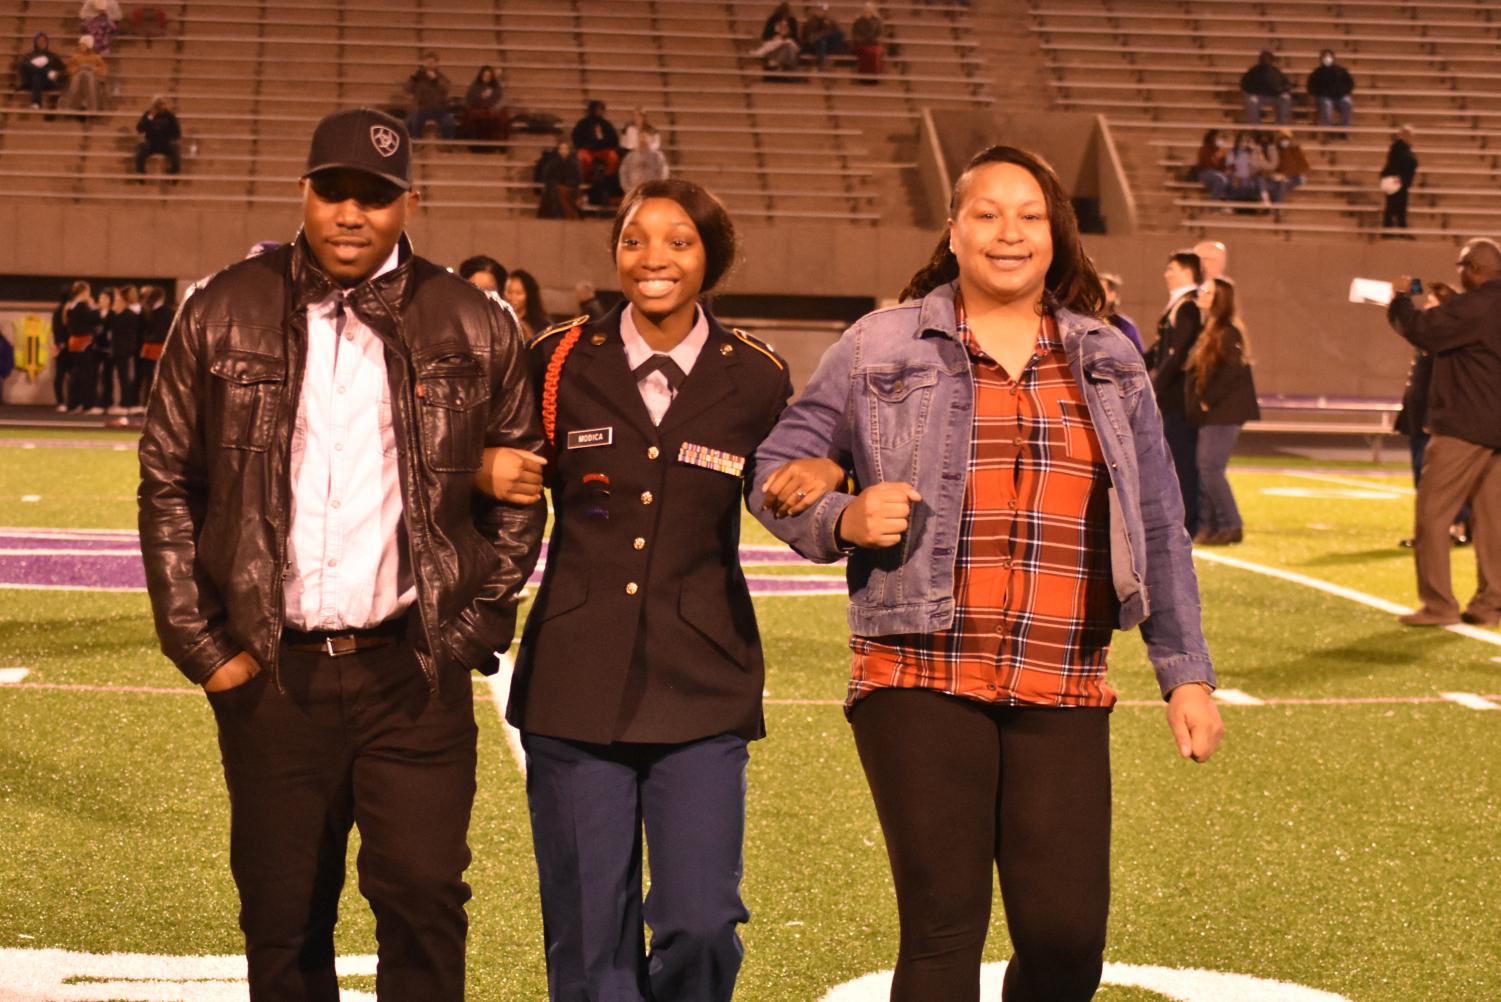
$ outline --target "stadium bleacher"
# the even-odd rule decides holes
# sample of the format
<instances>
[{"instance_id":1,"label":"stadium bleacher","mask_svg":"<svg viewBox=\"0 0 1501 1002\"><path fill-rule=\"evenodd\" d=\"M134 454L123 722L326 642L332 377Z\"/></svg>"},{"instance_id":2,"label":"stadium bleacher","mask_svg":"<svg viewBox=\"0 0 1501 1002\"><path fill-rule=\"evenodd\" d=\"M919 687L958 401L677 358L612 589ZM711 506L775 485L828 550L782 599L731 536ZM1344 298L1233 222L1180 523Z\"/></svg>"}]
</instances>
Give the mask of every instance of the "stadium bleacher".
<instances>
[{"instance_id":1,"label":"stadium bleacher","mask_svg":"<svg viewBox=\"0 0 1501 1002\"><path fill-rule=\"evenodd\" d=\"M588 98L604 99L618 120L640 105L663 133L664 149L676 173L711 184L738 214L752 218L875 223L902 206L882 205L875 173L892 162L882 131L893 121L914 121L923 107L986 107L990 100L987 65L966 25L967 8L955 5L889 4L890 53L885 74L869 87L846 64L787 83L766 83L749 51L758 39L766 4L742 0L708 7L679 0L583 0L565 5L529 0L501 5L453 0L429 7L376 0L261 3L223 1L165 3L169 36L148 41L122 36L112 57L110 109L78 120L30 110L18 94L0 114L0 179L13 197L102 201L255 205L291 201L307 129L331 107L360 104L394 108L402 103L401 86L424 50L434 50L459 94L482 63L502 68L511 109L554 114L567 132ZM552 135L517 133L499 156L469 152L470 142L419 141L416 170L430 209L528 214L536 208L531 168ZM185 129L185 169L178 179L151 178L143 188L131 168L135 120L156 93L170 95ZM75 33L77 6L68 0L24 0L17 14L0 22L7 64L43 29L63 44ZM835 14L852 18L858 4L841 3Z\"/></svg>"}]
</instances>

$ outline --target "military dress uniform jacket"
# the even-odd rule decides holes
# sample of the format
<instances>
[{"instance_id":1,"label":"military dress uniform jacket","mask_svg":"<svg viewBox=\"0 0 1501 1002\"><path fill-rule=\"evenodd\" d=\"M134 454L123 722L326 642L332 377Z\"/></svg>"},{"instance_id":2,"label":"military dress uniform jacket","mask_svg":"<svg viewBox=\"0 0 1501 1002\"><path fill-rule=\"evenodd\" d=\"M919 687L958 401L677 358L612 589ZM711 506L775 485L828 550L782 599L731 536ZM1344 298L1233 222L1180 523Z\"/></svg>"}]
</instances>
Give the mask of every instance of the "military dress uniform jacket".
<instances>
[{"instance_id":1,"label":"military dress uniform jacket","mask_svg":"<svg viewBox=\"0 0 1501 1002\"><path fill-rule=\"evenodd\" d=\"M506 718L525 732L598 744L615 742L681 743L725 733L756 739L764 734L761 703L764 672L758 629L738 553L742 499L755 474L752 457L790 399L791 385L784 362L762 344L709 318L709 338L658 427L653 425L628 366L620 331L622 306L570 336L580 321L550 329L532 341L531 360L540 395L555 353L572 341L557 383L554 445L548 474L555 519L544 578L523 634Z\"/></svg>"}]
</instances>

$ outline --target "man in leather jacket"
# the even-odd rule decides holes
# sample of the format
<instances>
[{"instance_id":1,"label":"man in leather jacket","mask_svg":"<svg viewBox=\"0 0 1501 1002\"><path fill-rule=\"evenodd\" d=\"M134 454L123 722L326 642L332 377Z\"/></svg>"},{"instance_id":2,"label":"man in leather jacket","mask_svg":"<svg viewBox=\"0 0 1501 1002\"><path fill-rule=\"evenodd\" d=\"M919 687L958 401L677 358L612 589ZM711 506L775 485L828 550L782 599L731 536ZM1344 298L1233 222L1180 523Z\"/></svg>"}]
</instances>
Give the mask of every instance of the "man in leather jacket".
<instances>
[{"instance_id":1,"label":"man in leather jacket","mask_svg":"<svg viewBox=\"0 0 1501 1002\"><path fill-rule=\"evenodd\" d=\"M349 828L360 825L359 885L377 916L379 999L444 1000L463 998L468 821L476 783L471 668L490 673L513 636L518 594L536 562L545 513L541 506L510 506L474 494L471 483L487 445L537 450L542 438L515 316L459 278L413 254L403 226L419 198L410 188L410 140L401 122L377 111L356 109L329 115L316 129L303 181L304 228L294 243L231 266L209 280L185 304L165 345L141 443L140 531L150 593L162 648L190 681L204 686L216 718L231 807L231 866L240 894L253 999L337 1000L333 935Z\"/></svg>"}]
</instances>

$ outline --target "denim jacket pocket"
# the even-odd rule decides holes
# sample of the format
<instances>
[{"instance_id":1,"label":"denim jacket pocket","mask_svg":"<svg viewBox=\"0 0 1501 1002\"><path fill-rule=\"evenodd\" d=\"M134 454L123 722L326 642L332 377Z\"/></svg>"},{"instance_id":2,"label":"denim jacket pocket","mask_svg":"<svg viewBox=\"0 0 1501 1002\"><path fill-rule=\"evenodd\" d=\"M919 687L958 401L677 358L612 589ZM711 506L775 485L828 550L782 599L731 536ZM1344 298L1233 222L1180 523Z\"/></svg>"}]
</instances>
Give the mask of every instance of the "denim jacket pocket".
<instances>
[{"instance_id":1,"label":"denim jacket pocket","mask_svg":"<svg viewBox=\"0 0 1501 1002\"><path fill-rule=\"evenodd\" d=\"M430 467L439 472L471 472L479 468L484 444L485 423L489 396L482 369L478 361L466 354L437 358L418 369L416 390L425 456Z\"/></svg>"},{"instance_id":2,"label":"denim jacket pocket","mask_svg":"<svg viewBox=\"0 0 1501 1002\"><path fill-rule=\"evenodd\" d=\"M262 452L269 448L276 429L276 397L285 385L287 368L285 358L237 349L227 349L215 356L210 366L211 373L218 381L222 395L220 443L222 447Z\"/></svg>"},{"instance_id":3,"label":"denim jacket pocket","mask_svg":"<svg viewBox=\"0 0 1501 1002\"><path fill-rule=\"evenodd\" d=\"M1098 464L1104 461L1102 448L1086 404L1082 401L1060 400L1059 405L1061 418L1065 434L1066 451L1070 458Z\"/></svg>"},{"instance_id":4,"label":"denim jacket pocket","mask_svg":"<svg viewBox=\"0 0 1501 1002\"><path fill-rule=\"evenodd\" d=\"M890 368L866 370L864 374L867 391L870 439L881 449L899 448L912 442L924 426L939 375L938 368L931 366L903 366Z\"/></svg>"}]
</instances>

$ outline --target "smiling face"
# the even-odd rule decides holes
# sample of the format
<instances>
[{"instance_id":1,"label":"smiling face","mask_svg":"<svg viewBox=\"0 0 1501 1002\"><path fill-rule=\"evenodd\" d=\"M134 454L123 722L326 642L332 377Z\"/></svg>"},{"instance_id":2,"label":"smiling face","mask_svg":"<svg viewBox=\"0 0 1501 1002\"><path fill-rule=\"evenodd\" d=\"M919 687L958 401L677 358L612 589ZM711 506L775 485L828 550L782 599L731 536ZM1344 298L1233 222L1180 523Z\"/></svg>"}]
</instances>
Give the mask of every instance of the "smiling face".
<instances>
[{"instance_id":1,"label":"smiling face","mask_svg":"<svg viewBox=\"0 0 1501 1002\"><path fill-rule=\"evenodd\" d=\"M321 171L301 181L304 212L304 235L317 262L334 281L348 288L371 277L388 258L402 236L408 212L419 204L416 192L404 192L391 183L359 170L332 169Z\"/></svg>"},{"instance_id":2,"label":"smiling face","mask_svg":"<svg viewBox=\"0 0 1501 1002\"><path fill-rule=\"evenodd\" d=\"M1040 301L1053 257L1053 243L1048 206L1041 186L1028 170L1012 163L993 163L974 169L961 182L960 201L950 222L950 246L958 261L961 283L968 297L977 295L999 304Z\"/></svg>"},{"instance_id":3,"label":"smiling face","mask_svg":"<svg viewBox=\"0 0 1501 1002\"><path fill-rule=\"evenodd\" d=\"M685 313L690 316L704 284L707 265L706 251L698 230L689 214L675 201L665 198L647 198L625 221L614 250L622 292L637 310L660 325L661 319Z\"/></svg>"}]
</instances>

